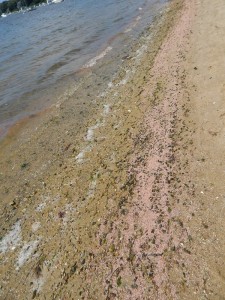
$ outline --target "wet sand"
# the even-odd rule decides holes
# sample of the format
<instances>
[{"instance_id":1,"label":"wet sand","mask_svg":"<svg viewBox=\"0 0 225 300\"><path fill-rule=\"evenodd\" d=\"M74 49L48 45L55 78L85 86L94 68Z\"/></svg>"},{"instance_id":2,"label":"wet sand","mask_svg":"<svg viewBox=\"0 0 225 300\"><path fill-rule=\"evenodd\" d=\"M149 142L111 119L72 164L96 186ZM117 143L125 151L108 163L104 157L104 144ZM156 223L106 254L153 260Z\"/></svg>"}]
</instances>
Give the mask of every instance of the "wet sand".
<instances>
[{"instance_id":1,"label":"wet sand","mask_svg":"<svg viewBox=\"0 0 225 300\"><path fill-rule=\"evenodd\" d=\"M224 118L223 60L224 39L223 35L224 11L222 0L208 1L172 1L166 12L159 18L124 60L124 64L116 75L109 79L107 89L98 91L98 96L92 94L91 86L77 96L77 88L69 90L70 98L65 102L63 96L48 110L24 124L2 141L0 154L1 232L0 250L1 254L1 287L0 294L2 299L223 299L225 294L223 258L224 239L223 235L224 177L224 144L223 124ZM92 77L95 70L89 70Z\"/></svg>"}]
</instances>

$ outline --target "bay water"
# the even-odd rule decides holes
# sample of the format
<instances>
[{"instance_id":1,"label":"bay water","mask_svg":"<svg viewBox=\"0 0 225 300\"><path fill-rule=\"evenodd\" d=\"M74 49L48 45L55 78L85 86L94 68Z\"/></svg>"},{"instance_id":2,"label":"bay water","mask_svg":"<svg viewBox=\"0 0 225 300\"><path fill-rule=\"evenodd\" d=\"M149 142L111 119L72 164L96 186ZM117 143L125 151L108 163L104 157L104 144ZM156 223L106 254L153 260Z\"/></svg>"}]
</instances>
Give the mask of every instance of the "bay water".
<instances>
[{"instance_id":1,"label":"bay water","mask_svg":"<svg viewBox=\"0 0 225 300\"><path fill-rule=\"evenodd\" d=\"M54 90L60 87L60 91L66 88L68 84L74 84L80 70L96 67L98 63L110 54L112 63L108 69L115 70L125 52L129 52L129 48L134 41L138 39L141 33L153 20L156 15L162 10L168 1L163 0L66 0L58 4L45 5L38 7L34 10L26 13L15 13L0 19L0 135L5 133L9 127L19 120L38 111L54 102Z\"/></svg>"}]
</instances>

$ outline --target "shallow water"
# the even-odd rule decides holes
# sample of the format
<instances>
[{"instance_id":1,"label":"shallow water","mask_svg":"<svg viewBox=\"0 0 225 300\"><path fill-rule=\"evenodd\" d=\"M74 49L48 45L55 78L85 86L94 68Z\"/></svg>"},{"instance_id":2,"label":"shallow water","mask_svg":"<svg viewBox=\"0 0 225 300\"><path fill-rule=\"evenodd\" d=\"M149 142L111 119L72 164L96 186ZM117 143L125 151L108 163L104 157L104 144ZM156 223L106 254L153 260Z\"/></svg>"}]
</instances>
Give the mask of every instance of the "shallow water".
<instances>
[{"instance_id":1,"label":"shallow water","mask_svg":"<svg viewBox=\"0 0 225 300\"><path fill-rule=\"evenodd\" d=\"M0 18L0 135L4 131L4 127L11 125L19 119L36 111L54 100L51 92L52 88L75 74L83 67L92 67L111 51L119 51L126 46L129 48L129 43L137 37L167 1L163 0L124 0L120 1L106 0L102 1L90 0L66 0L62 3L42 6L33 11L24 14L20 13L13 14L5 18Z\"/></svg>"}]
</instances>

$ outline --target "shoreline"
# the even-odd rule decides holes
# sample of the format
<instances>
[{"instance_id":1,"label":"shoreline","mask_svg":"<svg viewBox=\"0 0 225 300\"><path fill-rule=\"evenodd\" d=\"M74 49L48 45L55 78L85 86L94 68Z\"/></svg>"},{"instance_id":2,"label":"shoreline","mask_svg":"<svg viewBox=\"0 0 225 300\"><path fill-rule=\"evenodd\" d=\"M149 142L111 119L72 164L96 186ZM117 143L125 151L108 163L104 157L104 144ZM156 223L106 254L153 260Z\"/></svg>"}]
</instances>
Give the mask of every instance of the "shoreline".
<instances>
[{"instance_id":1,"label":"shoreline","mask_svg":"<svg viewBox=\"0 0 225 300\"><path fill-rule=\"evenodd\" d=\"M50 90L53 96L56 100L52 101L41 109L37 108L35 109L26 116L17 119L5 125L0 133L0 144L3 148L13 140L17 139L17 134L23 132L30 131L30 132L35 130L32 124L34 121L37 127L42 123L42 119L43 117L43 122L49 118L45 115L50 113L51 115L58 114L57 109L67 101L71 101L71 97L75 98L80 97L84 98L82 90L90 88L90 84L95 84L100 87L102 92L97 94L92 90L87 93L86 98L90 96L90 92L96 98L104 98L104 94L107 94L111 86L112 82L111 81L103 83L100 77L97 73L103 73L105 70L104 64L109 64L104 61L111 60L113 59L110 57L102 57L103 52L108 56L108 48L114 47L115 40L117 40L118 36L123 35L127 31L125 28L133 28L133 22L136 21L136 16L133 21L124 28L125 29L111 38L96 52L96 56L91 59L73 74L74 79L70 75L66 76L66 81L70 82L65 89L59 88L55 91L52 90L54 86ZM113 68L113 73L107 75L108 80L117 80L124 75L124 70L129 67L129 60L134 58L136 51L141 57L141 46L145 41L147 35L148 39L153 37L155 29L151 32L152 29L157 27L160 20L165 12L160 11L155 17L154 15L152 22L140 32L139 39L135 39L131 44L131 48L128 55L126 49L125 54L120 57L122 63L121 68L117 66ZM94 61L98 64L96 65L89 66L87 65ZM47 96L41 96L40 98L46 99L50 97L48 92ZM81 89L81 93L76 94L77 89ZM93 77L97 77L97 81L90 79ZM87 106L83 108L87 111ZM84 84L85 80L89 83ZM97 103L98 106L103 103ZM167 7L162 10L167 10ZM120 52L123 54L124 50ZM63 83L61 86L65 83L63 79ZM31 118L32 122L29 121ZM77 103L78 107L79 103Z\"/></svg>"},{"instance_id":2,"label":"shoreline","mask_svg":"<svg viewBox=\"0 0 225 300\"><path fill-rule=\"evenodd\" d=\"M53 106L51 112L42 116L41 123L36 119L21 131L16 142L5 146L6 157L0 156L0 174L2 199L0 216L2 225L0 245L1 254L1 296L6 299L13 297L20 300L25 294L28 299L186 299L221 299L225 293L224 279L224 234L223 217L225 189L224 184L224 106L223 99L224 91L223 58L220 54L225 44L222 30L224 22L223 14L225 10L222 0L192 1L173 0L167 10L144 36L115 76L108 78L108 86L101 89L94 100L89 89L79 103L74 101L75 93L71 93L68 101L62 101ZM83 100L86 96L90 111L84 109ZM80 120L76 125L73 120L79 115ZM100 84L97 78L95 84Z\"/></svg>"},{"instance_id":3,"label":"shoreline","mask_svg":"<svg viewBox=\"0 0 225 300\"><path fill-rule=\"evenodd\" d=\"M112 77L118 70L120 65L124 65L124 61L123 57L127 56L137 44L143 33L149 25L146 20L150 21L160 14L159 10L169 4L165 4L155 5L157 6L152 5L152 12L149 12L149 6L144 7L148 10L145 14L142 10L138 10L130 20L131 21L120 26L118 30L110 35L101 37L98 46L94 47L89 55L85 54L85 59L76 58L75 61L77 61L73 68L68 66L67 75L63 74L59 75L57 69L60 65L60 61L48 67L52 72L48 72L40 78L36 83L34 81L31 90L26 88L24 92L18 91L17 100L14 95L13 101L9 101L0 105L1 111L0 138L3 139L10 127L33 114L38 114L43 110L47 109L56 103L58 98L62 98L65 93L70 93L74 86L79 86L81 82L86 80L86 76L91 73L96 73L95 76L102 80L101 85L104 85L104 77ZM105 62L106 65L111 64L111 67L104 67L102 73L105 75L101 78L101 74L98 69L98 65L102 66ZM57 75L54 80L54 70ZM92 84L94 86L94 78ZM96 91L92 91L93 95Z\"/></svg>"},{"instance_id":4,"label":"shoreline","mask_svg":"<svg viewBox=\"0 0 225 300\"><path fill-rule=\"evenodd\" d=\"M89 277L89 273L95 269L102 256L101 252L110 251L114 256L114 250L108 250L103 238L97 235L102 226L109 226L102 221L110 211L109 220L114 220L120 211L126 214L126 209L122 207L129 199L135 184L135 178L130 160L133 152L133 146L144 111L149 105L148 100L145 105L141 106L137 102L141 97L143 83L147 82L145 76L150 70L162 42L174 21L173 17L178 9L174 1L169 7L168 11L156 22L156 26L150 29L150 36L146 35L128 60L126 69L122 70L108 83L107 95L100 91L101 103L90 103L89 113L96 117L96 121L92 120L84 122L85 112L81 115L80 128L75 128L73 122L78 109L71 96L67 102L61 102L53 106L50 119L47 114L42 116L42 125L36 117L31 125L23 129L19 135L16 142L6 146L7 157L1 157L1 177L1 192L4 200L1 204L1 221L5 228L1 234L3 238L2 243L8 245L4 237L16 226L20 232L20 237L13 251L7 248L6 254L2 254L2 274L1 281L7 282L3 290L9 295L16 290L18 295L27 294L35 297L39 294L48 297L63 295L66 287L66 292L73 291L76 300L84 283L87 287L90 282L89 294L95 285ZM84 255L86 261L93 260L93 265L78 272L76 265ZM74 270L69 281L68 275L62 277L59 265L65 265L64 269L69 270L73 262ZM104 285L99 290L96 285L95 292L99 299L104 298ZM13 286L19 271L21 275L20 286ZM66 277L72 286L59 287ZM35 275L35 269L41 269L41 274ZM73 284L80 285L79 289L74 290ZM103 276L100 271L98 282ZM145 65L141 65L143 61L149 62ZM80 146L76 141L83 141ZM10 280L6 280L10 273ZM24 276L30 279L25 281ZM25 283L32 282L31 286ZM63 245L61 242L63 233ZM73 261L76 257L77 262Z\"/></svg>"}]
</instances>

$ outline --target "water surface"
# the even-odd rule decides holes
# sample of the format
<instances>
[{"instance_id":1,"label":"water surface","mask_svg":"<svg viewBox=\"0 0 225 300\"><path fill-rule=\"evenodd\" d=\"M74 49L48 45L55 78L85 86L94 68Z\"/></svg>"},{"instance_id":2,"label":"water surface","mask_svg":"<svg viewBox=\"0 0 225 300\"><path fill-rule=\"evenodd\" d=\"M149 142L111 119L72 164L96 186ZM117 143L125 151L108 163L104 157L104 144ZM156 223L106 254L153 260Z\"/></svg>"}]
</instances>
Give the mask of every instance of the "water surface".
<instances>
[{"instance_id":1,"label":"water surface","mask_svg":"<svg viewBox=\"0 0 225 300\"><path fill-rule=\"evenodd\" d=\"M91 67L115 48L120 52L120 47L124 47L125 40L124 35L129 39L135 39L159 11L167 1L162 0L66 0L62 3L42 6L33 11L24 14L20 13L13 14L5 18L0 18L0 128L6 127L23 117L41 108L45 103L52 101L51 93L43 100L43 95L48 93L52 87L72 75L85 66ZM115 42L117 36L117 48L109 44ZM119 40L121 32L124 38ZM120 41L122 44L118 47Z\"/></svg>"}]
</instances>

